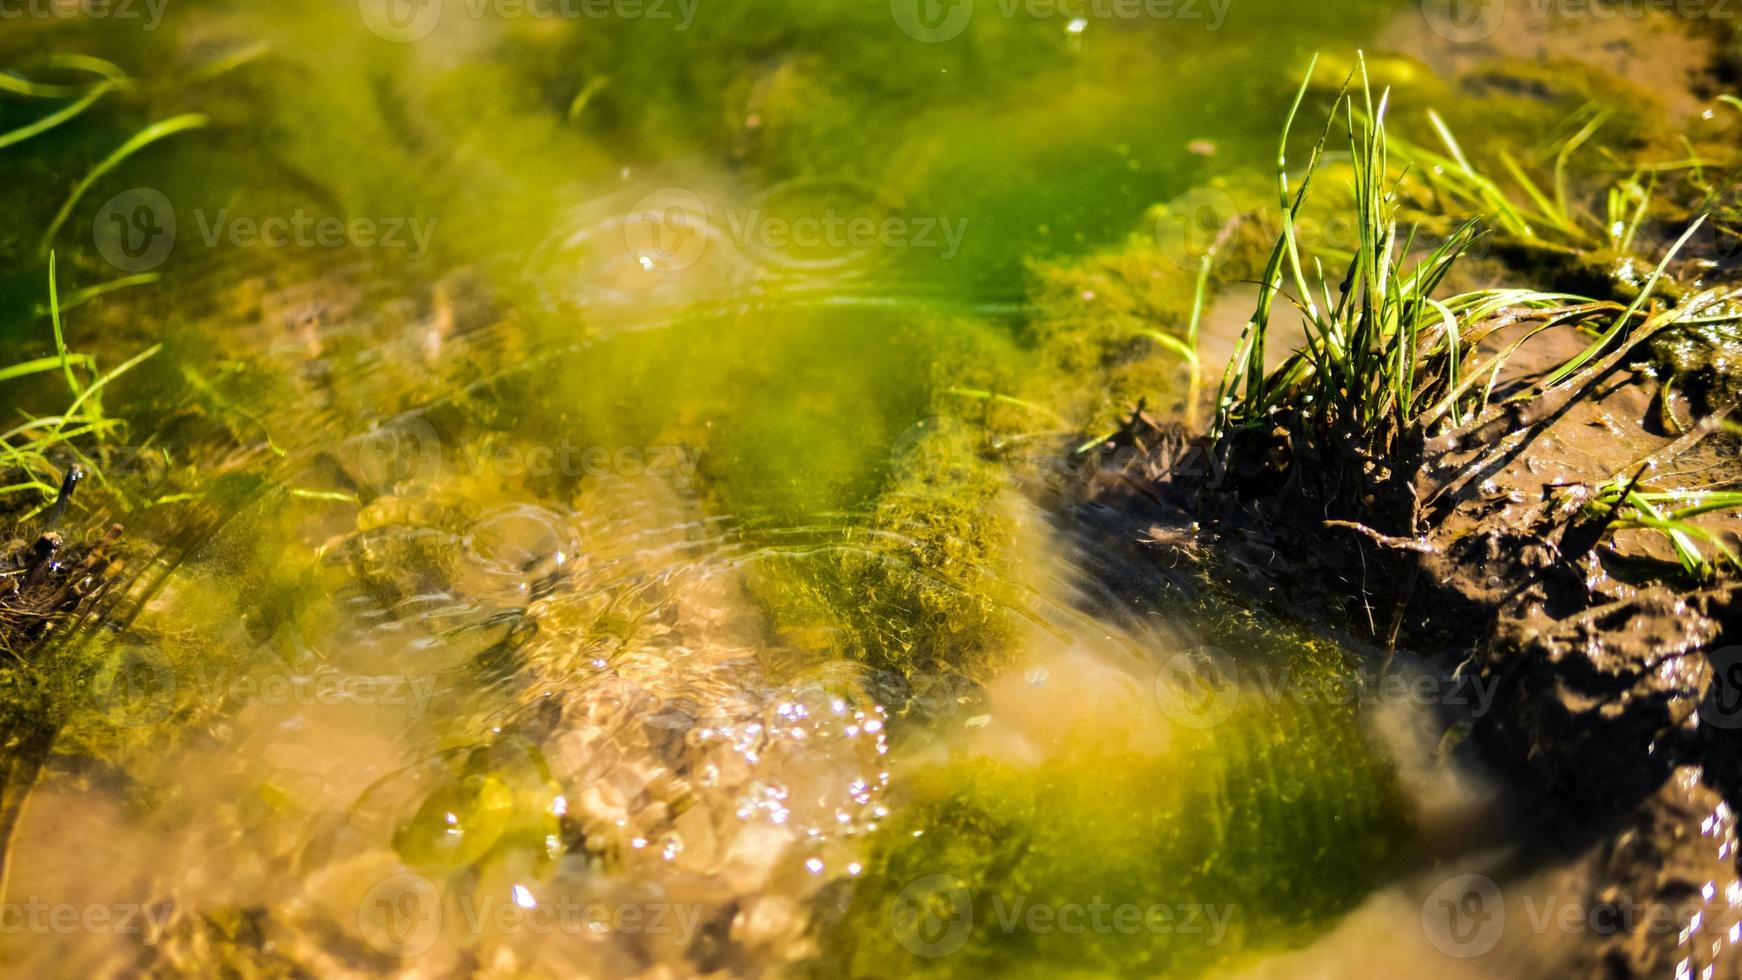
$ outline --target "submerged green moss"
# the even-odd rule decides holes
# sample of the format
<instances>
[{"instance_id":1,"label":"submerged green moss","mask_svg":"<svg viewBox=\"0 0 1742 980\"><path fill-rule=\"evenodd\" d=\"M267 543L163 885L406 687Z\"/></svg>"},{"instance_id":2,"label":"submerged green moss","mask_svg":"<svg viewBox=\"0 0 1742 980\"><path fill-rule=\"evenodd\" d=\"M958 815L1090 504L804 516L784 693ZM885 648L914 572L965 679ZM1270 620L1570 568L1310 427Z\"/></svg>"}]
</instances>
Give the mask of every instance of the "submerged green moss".
<instances>
[{"instance_id":1,"label":"submerged green moss","mask_svg":"<svg viewBox=\"0 0 1742 980\"><path fill-rule=\"evenodd\" d=\"M908 773L906 797L884 828L847 913L824 938L820 976L1179 976L1304 942L1348 911L1392 873L1407 836L1408 821L1396 781L1348 705L1259 698L1247 691L1226 719L1208 728L1173 727L1159 752L1136 746L1123 737L1128 718L1096 718L1082 724L1067 745L1036 765L956 753ZM1348 665L1310 644L1282 641L1270 666L1290 671L1299 691L1336 682Z\"/></svg>"},{"instance_id":2,"label":"submerged green moss","mask_svg":"<svg viewBox=\"0 0 1742 980\"><path fill-rule=\"evenodd\" d=\"M1026 480L1048 480L1059 456L1087 436L1116 426L1139 402L1185 402L1187 363L1148 336L1160 332L1183 337L1196 286L1189 259L1170 255L1139 235L1125 245L1079 261L1035 265L1031 274L1032 313L1021 331L1005 332L982 322L941 318L905 328L895 342L926 364L923 375L909 378L908 398L919 403L905 423L867 399L843 404L841 386L810 385L794 391L800 406L781 403L775 426L793 442L710 452L706 468L721 510L736 512L752 500L760 512L798 488L811 489L804 508L780 513L780 533L802 530L795 547L759 564L754 586L783 636L799 645L908 676L920 671L984 680L1011 661L1013 612L1026 601L1013 577L1019 545L1017 487ZM851 460L867 478L855 486L830 475L848 470L836 457ZM835 509L856 504L864 509L843 527ZM774 392L791 383L777 375Z\"/></svg>"},{"instance_id":3,"label":"submerged green moss","mask_svg":"<svg viewBox=\"0 0 1742 980\"><path fill-rule=\"evenodd\" d=\"M1008 460L994 443L995 433L1017 431L1027 410L967 392L1009 391L1019 355L1007 338L970 322L936 320L904 330L899 345L913 350L924 368L914 373L912 360L898 367L910 388L904 414L865 413L866 404L853 406L859 416L831 420L812 409L805 413L828 429L814 446L797 445L785 463L811 486L830 471L817 466L831 440L845 438L870 481L845 500L838 492L799 521L789 518L773 529L779 548L757 566L752 587L770 611L777 632L800 647L906 675L918 669L954 670L981 676L995 667L1010 644L1006 610L1016 597L1008 580L1012 532ZM752 499L765 504L774 479L746 485L738 475L714 470L713 492L726 504ZM794 418L783 415L778 426L791 430ZM870 425L881 437L865 439Z\"/></svg>"}]
</instances>

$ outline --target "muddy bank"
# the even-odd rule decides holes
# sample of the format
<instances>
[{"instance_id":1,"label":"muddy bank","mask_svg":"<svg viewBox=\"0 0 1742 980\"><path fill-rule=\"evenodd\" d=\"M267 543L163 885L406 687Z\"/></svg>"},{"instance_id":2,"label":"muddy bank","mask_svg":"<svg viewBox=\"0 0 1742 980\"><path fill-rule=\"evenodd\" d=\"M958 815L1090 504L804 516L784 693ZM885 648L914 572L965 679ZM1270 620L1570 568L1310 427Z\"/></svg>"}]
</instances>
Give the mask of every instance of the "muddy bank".
<instances>
[{"instance_id":1,"label":"muddy bank","mask_svg":"<svg viewBox=\"0 0 1742 980\"><path fill-rule=\"evenodd\" d=\"M1166 566L1174 585L1186 593L1232 588L1283 615L1315 623L1367 654L1376 680L1398 661L1418 663L1437 675L1445 692L1470 686L1494 692L1493 700L1444 698L1442 752L1475 760L1504 779L1527 846L1491 874L1502 881L1553 868L1592 905L1628 900L1699 909L1700 919L1677 932L1654 931L1637 922L1572 950L1587 975L1666 976L1681 962L1733 972L1742 962L1729 936L1737 885L1734 808L1742 794L1733 732L1742 719L1725 675L1742 637L1742 588L1732 567L1698 577L1681 567L1669 539L1654 532L1614 530L1616 511L1592 503L1616 479L1704 487L1733 486L1742 477L1737 442L1711 415L1688 431L1666 430L1638 342L1619 346L1579 383L1545 392L1543 376L1589 342L1569 329L1542 332L1520 347L1496 383L1495 408L1446 434L1402 432L1377 454L1352 433L1321 430L1305 415L1279 414L1268 427L1237 430L1215 443L1136 412L1121 432L1099 448L1074 504L1078 530L1096 529L1108 546ZM1481 350L1509 349L1541 323L1530 310L1498 313ZM1246 668L1232 651L1223 662L1204 661L1205 677L1239 677ZM1734 543L1735 517L1710 517L1712 534Z\"/></svg>"},{"instance_id":2,"label":"muddy bank","mask_svg":"<svg viewBox=\"0 0 1742 980\"><path fill-rule=\"evenodd\" d=\"M1638 203L1637 238L1582 230L1600 206L1574 205L1525 229L1491 213L1493 230L1447 280L1461 290L1521 286L1596 298L1500 303L1460 327L1465 351L1410 350L1429 383L1485 392L1478 403L1449 395L1450 417L1371 428L1315 394L1207 437L1139 404L1116 434L1073 459L1078 484L1058 502L1064 525L1141 570L1131 576L1192 600L1233 594L1362 652L1374 691L1426 672L1438 701L1440 763L1491 773L1502 789L1494 820L1447 853L1416 853L1405 875L1421 913L1409 917L1451 963L1499 975L1726 976L1742 970L1735 944L1739 882L1734 812L1742 794L1735 730L1742 725L1742 572L1733 560L1742 526L1733 510L1713 506L1667 532L1629 501L1672 510L1742 484L1742 443L1731 415L1737 403L1733 179L1707 179L1664 147L1679 143L1693 159L1729 160L1731 121L1708 101L1731 80L1722 25L1652 18L1623 43L1615 23L1572 39L1512 6L1518 28L1481 43L1436 41L1416 18L1402 18L1386 35L1446 75L1443 89L1410 59L1374 61L1373 72L1419 100L1462 98L1454 131L1567 104L1608 134L1607 169L1570 180L1618 194L1614 172L1671 160ZM1247 683L1265 670L1238 648L1195 652L1190 681L1207 692ZM1447 197L1413 197L1405 180L1387 202L1442 233L1473 213ZM1543 894L1584 916L1579 931L1525 921ZM1572 155L1560 134L1518 155L1555 163L1555 181ZM1336 227L1317 203L1307 203L1298 235ZM1497 170L1519 172L1501 136L1482 148ZM1500 365L1480 382L1460 381L1456 364ZM1288 349L1328 335L1284 335ZM1338 186L1314 193L1343 208ZM1311 293L1290 300L1306 319ZM1293 309L1274 329L1298 330ZM1651 60L1660 47L1688 57ZM1663 280L1649 273L1670 252ZM1496 184L1490 207L1509 207ZM1261 359L1267 376L1283 362Z\"/></svg>"}]
</instances>

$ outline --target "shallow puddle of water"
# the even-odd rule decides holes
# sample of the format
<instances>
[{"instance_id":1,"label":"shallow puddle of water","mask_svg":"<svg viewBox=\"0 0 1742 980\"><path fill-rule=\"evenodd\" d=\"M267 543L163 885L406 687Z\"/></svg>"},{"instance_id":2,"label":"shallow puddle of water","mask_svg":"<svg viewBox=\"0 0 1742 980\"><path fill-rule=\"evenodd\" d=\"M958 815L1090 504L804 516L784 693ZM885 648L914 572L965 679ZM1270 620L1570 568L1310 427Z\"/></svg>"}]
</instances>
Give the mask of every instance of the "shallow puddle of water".
<instances>
[{"instance_id":1,"label":"shallow puddle of water","mask_svg":"<svg viewBox=\"0 0 1742 980\"><path fill-rule=\"evenodd\" d=\"M1174 253L1149 209L1266 159L1293 71L1316 45L1359 43L1387 4L1243 4L1212 32L1175 20L1085 23L976 8L960 43L919 43L880 5L705 5L684 32L644 21L444 17L426 40L402 45L372 34L350 3L278 9L187 4L149 35L33 27L32 43L103 52L140 74L177 66L148 105L213 112L215 126L143 155L76 212L84 230L127 181L164 191L181 229L158 286L115 294L68 317L74 347L166 342L134 379L139 431L173 452L162 503L122 514L146 555L129 569L113 625L70 641L69 713L11 846L5 901L39 903L47 924L0 932L0 961L24 971L301 971L681 976L702 973L1170 975L1251 968L1281 949L1345 967L1402 914L1392 883L1418 824L1408 780L1358 705L1197 684L1208 654L1354 690L1359 672L1343 652L1237 609L1189 607L1059 531L1036 502L1070 476L1048 467L1141 395L1179 388L1180 366L1121 326L1189 310L1193 257ZM426 250L240 246L229 222L298 212L433 226ZM122 109L33 147L28 172L55 187L87 148L117 143L137 120ZM274 49L210 85L191 68L258 39ZM104 255L67 233L59 265L84 286L99 280ZM1393 964L1437 959L1400 939Z\"/></svg>"},{"instance_id":2,"label":"shallow puddle of water","mask_svg":"<svg viewBox=\"0 0 1742 980\"><path fill-rule=\"evenodd\" d=\"M522 968L601 973L719 968L747 971L816 958L865 975L897 956L917 971L973 974L988 969L1192 970L1312 933L1384 877L1404 816L1384 755L1347 708L1279 705L1221 690L1206 704L1168 687L1157 660L1187 647L1188 625L1133 631L1082 614L1044 522L1011 499L1019 625L1009 633L1009 667L982 685L959 673L895 672L782 644L747 590L758 572L785 576L850 548L813 530L809 540L756 545L658 480L602 478L564 515L532 503L498 506L461 534L389 522L347 544L330 596L340 615L322 621L296 669L263 655L244 670L191 672L160 652L129 651L133 684L106 705L116 722L159 725L195 701L215 706L200 737L154 757L134 760L122 784L74 771L46 777L21 830L9 888L64 907L140 906L157 964L196 967L226 950L244 920L257 957L447 970L483 955ZM74 963L98 971L129 944L36 936L12 952L21 966ZM1174 926L1092 933L1027 917L1102 906L1191 918ZM213 583L190 572L134 628L147 633ZM1271 657L1314 675L1351 668L1255 635ZM979 914L934 936L926 917L939 892ZM91 864L62 860L76 839L95 842Z\"/></svg>"}]
</instances>

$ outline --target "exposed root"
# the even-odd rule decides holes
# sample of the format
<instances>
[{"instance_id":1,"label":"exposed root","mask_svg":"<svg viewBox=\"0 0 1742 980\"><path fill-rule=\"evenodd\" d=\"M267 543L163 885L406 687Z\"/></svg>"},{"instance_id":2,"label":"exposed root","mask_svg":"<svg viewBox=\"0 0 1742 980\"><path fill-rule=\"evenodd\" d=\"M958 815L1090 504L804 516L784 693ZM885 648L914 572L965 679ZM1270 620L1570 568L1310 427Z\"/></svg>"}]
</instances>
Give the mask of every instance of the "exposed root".
<instances>
[{"instance_id":1,"label":"exposed root","mask_svg":"<svg viewBox=\"0 0 1742 980\"><path fill-rule=\"evenodd\" d=\"M1383 534L1355 521L1327 519L1322 524L1328 528L1341 528L1354 531L1387 548L1424 554L1438 554L1441 549L1426 541Z\"/></svg>"}]
</instances>

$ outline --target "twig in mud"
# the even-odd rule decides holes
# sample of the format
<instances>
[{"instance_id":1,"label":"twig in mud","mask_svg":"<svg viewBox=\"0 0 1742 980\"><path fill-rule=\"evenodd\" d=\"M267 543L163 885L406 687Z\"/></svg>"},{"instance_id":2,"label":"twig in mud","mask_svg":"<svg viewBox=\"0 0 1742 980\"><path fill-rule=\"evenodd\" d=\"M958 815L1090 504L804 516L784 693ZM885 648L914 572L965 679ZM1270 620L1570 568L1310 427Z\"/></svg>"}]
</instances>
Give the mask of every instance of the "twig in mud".
<instances>
[{"instance_id":1,"label":"twig in mud","mask_svg":"<svg viewBox=\"0 0 1742 980\"><path fill-rule=\"evenodd\" d=\"M1704 418L1673 442L1641 461L1641 472L1657 470L1661 466L1689 451L1711 434L1725 427L1727 418L1736 406L1731 403ZM1619 479L1622 473L1615 473L1611 479Z\"/></svg>"},{"instance_id":2,"label":"twig in mud","mask_svg":"<svg viewBox=\"0 0 1742 980\"><path fill-rule=\"evenodd\" d=\"M1325 527L1340 528L1355 531L1382 546L1396 550L1402 550L1425 554L1438 554L1441 550L1430 543L1416 539L1404 538L1384 534L1365 525L1352 521L1328 519L1322 522Z\"/></svg>"},{"instance_id":3,"label":"twig in mud","mask_svg":"<svg viewBox=\"0 0 1742 980\"><path fill-rule=\"evenodd\" d=\"M58 495L46 518L46 526L51 529L57 526L61 520L77 486L84 476L83 468L76 463L69 466L64 478Z\"/></svg>"}]
</instances>

